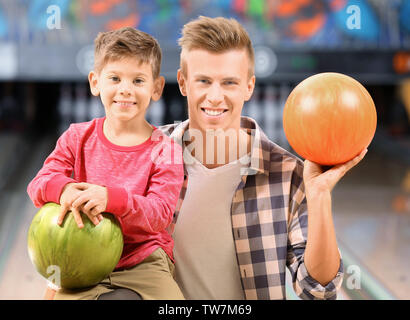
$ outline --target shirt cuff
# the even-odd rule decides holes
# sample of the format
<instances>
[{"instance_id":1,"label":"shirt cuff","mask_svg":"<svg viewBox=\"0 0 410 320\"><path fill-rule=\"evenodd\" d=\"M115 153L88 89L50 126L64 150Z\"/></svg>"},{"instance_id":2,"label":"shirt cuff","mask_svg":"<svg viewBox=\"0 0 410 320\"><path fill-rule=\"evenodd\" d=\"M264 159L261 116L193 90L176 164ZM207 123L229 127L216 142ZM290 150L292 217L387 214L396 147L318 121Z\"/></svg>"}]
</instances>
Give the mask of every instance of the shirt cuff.
<instances>
[{"instance_id":1,"label":"shirt cuff","mask_svg":"<svg viewBox=\"0 0 410 320\"><path fill-rule=\"evenodd\" d=\"M58 175L53 178L47 183L45 195L45 202L53 202L59 204L62 191L65 185L69 183L75 183L77 182L73 179L63 175Z\"/></svg>"},{"instance_id":2,"label":"shirt cuff","mask_svg":"<svg viewBox=\"0 0 410 320\"><path fill-rule=\"evenodd\" d=\"M308 272L304 262L300 266L298 274L298 282L300 287L299 290L304 293L308 296L313 299L336 299L337 295L337 290L341 287L343 279L343 262L340 258L340 263L338 271L334 279L327 284L326 286L322 286L318 281L311 277Z\"/></svg>"},{"instance_id":3,"label":"shirt cuff","mask_svg":"<svg viewBox=\"0 0 410 320\"><path fill-rule=\"evenodd\" d=\"M120 217L126 214L127 205L128 201L128 195L125 189L123 188L106 187L107 189L107 196L108 196L106 212L113 214Z\"/></svg>"}]
</instances>

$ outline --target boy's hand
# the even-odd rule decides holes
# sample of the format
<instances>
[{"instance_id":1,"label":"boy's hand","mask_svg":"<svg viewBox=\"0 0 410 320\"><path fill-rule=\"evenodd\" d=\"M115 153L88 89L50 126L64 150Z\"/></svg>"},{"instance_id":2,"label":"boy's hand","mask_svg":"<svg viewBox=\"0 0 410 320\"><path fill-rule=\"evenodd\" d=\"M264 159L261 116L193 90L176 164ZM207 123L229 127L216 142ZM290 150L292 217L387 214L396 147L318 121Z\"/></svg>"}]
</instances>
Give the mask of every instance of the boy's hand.
<instances>
[{"instance_id":1,"label":"boy's hand","mask_svg":"<svg viewBox=\"0 0 410 320\"><path fill-rule=\"evenodd\" d=\"M80 209L81 211L81 206L73 207L72 204L81 194L87 187L87 185L83 183L68 183L63 189L60 198L60 203L61 207L59 216L57 222L58 225L61 225L67 212L71 210L73 214L75 220L79 228L85 227L82 221L81 216ZM94 224L97 225L101 219L98 218L86 213L87 215Z\"/></svg>"},{"instance_id":2,"label":"boy's hand","mask_svg":"<svg viewBox=\"0 0 410 320\"><path fill-rule=\"evenodd\" d=\"M103 218L101 213L105 212L107 205L108 199L107 188L97 185L85 183L81 183L81 186L86 188L73 202L71 207L77 210L82 207L81 211L94 219L98 219L100 222Z\"/></svg>"},{"instance_id":3,"label":"boy's hand","mask_svg":"<svg viewBox=\"0 0 410 320\"><path fill-rule=\"evenodd\" d=\"M80 212L76 209L72 210L71 205L74 200L77 199L80 194L84 189L84 187L80 187L78 183L69 183L64 186L60 198L60 203L61 207L59 216L57 222L58 225L61 225L67 212L71 210L73 214L75 220L79 228L81 228L84 226L82 221Z\"/></svg>"}]
</instances>

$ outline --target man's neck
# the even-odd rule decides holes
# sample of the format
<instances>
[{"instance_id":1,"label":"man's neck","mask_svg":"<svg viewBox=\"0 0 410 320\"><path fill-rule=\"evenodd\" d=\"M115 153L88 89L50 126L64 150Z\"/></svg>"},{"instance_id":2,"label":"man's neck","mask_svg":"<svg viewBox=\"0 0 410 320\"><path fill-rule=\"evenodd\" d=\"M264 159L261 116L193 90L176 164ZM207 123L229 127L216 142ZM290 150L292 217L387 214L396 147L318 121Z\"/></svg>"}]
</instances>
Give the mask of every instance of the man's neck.
<instances>
[{"instance_id":1,"label":"man's neck","mask_svg":"<svg viewBox=\"0 0 410 320\"><path fill-rule=\"evenodd\" d=\"M249 154L251 150L251 136L243 129L236 130L232 129L225 131L221 130L209 130L204 132L200 130L195 130L193 134L190 131L190 137L189 141L185 141L185 145L190 149L192 155L206 167L210 169L222 166L239 159L247 154Z\"/></svg>"}]
</instances>

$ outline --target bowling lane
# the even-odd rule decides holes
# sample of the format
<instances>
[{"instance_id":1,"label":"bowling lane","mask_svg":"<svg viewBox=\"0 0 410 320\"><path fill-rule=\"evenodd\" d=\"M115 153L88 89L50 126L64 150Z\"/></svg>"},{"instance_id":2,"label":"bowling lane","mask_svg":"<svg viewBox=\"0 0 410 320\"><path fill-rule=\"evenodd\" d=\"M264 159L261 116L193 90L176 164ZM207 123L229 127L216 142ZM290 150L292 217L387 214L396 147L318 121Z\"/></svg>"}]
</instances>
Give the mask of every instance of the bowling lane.
<instances>
[{"instance_id":1,"label":"bowling lane","mask_svg":"<svg viewBox=\"0 0 410 320\"><path fill-rule=\"evenodd\" d=\"M26 190L27 185L41 167L47 154L49 154L55 144L55 140L51 137L48 137L27 148L22 156L24 160L13 175L13 179L7 183L7 187L2 189L0 202L2 207L0 226L0 299L42 299L44 293L46 282L35 270L29 259L27 251L27 231L36 209L27 195ZM26 145L30 143L25 139Z\"/></svg>"},{"instance_id":2,"label":"bowling lane","mask_svg":"<svg viewBox=\"0 0 410 320\"><path fill-rule=\"evenodd\" d=\"M31 300L42 299L46 286L46 282L35 270L29 259L27 252L27 232L32 218L36 211L31 202L28 201L19 208L24 212L20 218L17 226L13 230L17 229L13 241L9 245L8 250L2 254L2 266L0 278L0 299L27 300Z\"/></svg>"},{"instance_id":3,"label":"bowling lane","mask_svg":"<svg viewBox=\"0 0 410 320\"><path fill-rule=\"evenodd\" d=\"M410 276L408 268L410 261L410 213L397 213L392 208L392 201L396 195L403 193L403 180L410 168L407 164L394 160L387 156L370 150L365 159L349 172L336 187L333 193L333 210L335 227L340 246L349 257L353 257L354 262L350 268L350 273L346 272L344 280L357 271L362 271L362 284L367 276L379 285L378 291L386 290L384 293L398 299L410 299ZM354 296L361 292L358 288L347 289L347 293Z\"/></svg>"}]
</instances>

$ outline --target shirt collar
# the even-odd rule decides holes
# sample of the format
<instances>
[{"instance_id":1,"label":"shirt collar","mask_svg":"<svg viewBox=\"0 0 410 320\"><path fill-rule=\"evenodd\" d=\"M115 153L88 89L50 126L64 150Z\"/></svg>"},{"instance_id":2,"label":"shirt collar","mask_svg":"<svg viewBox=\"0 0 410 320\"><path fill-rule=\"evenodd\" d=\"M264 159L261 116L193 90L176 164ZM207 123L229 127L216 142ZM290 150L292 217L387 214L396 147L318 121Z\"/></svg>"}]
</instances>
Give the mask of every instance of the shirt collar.
<instances>
[{"instance_id":1,"label":"shirt collar","mask_svg":"<svg viewBox=\"0 0 410 320\"><path fill-rule=\"evenodd\" d=\"M270 157L271 143L256 121L249 117L241 116L241 128L246 130L251 136L251 145L250 162L247 170L244 170L244 175L253 175L258 173L268 175L270 170ZM179 143L182 147L183 152L185 152L185 145L183 142L183 138L184 134L189 127L189 119L177 124L170 136L173 140ZM184 166L184 172L187 176L186 166Z\"/></svg>"}]
</instances>

